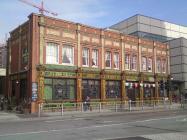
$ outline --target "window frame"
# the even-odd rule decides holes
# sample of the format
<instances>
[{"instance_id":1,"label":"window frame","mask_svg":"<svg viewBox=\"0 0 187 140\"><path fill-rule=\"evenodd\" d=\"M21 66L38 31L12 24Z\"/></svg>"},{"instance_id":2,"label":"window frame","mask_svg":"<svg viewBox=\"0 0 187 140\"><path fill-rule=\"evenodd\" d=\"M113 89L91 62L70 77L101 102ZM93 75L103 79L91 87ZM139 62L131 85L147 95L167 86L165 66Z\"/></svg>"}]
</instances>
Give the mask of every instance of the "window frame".
<instances>
[{"instance_id":1,"label":"window frame","mask_svg":"<svg viewBox=\"0 0 187 140\"><path fill-rule=\"evenodd\" d=\"M162 73L166 73L167 69L167 64L166 59L162 59L161 64L161 69ZM164 66L165 68L163 72L163 70ZM165 63L166 64L163 63L164 61Z\"/></svg>"},{"instance_id":2,"label":"window frame","mask_svg":"<svg viewBox=\"0 0 187 140\"><path fill-rule=\"evenodd\" d=\"M132 54L131 59L131 65L130 69L134 71L137 71L138 61L138 55L136 54ZM134 55L136 59L135 68L134 70L133 65L134 64L133 61L133 59Z\"/></svg>"},{"instance_id":3,"label":"window frame","mask_svg":"<svg viewBox=\"0 0 187 140\"><path fill-rule=\"evenodd\" d=\"M46 45L46 55L45 53L46 60L46 64L59 64L59 45L60 47L59 43L53 42L47 42ZM47 54L48 50L47 52L49 46L47 45L50 44L56 44L57 50L57 62L53 63L55 62L50 63L52 62L47 62L48 59L47 58L48 55Z\"/></svg>"},{"instance_id":4,"label":"window frame","mask_svg":"<svg viewBox=\"0 0 187 140\"><path fill-rule=\"evenodd\" d=\"M146 56L142 56L141 59L141 67L142 71L146 72L147 70L147 57ZM145 58L145 68L144 70L143 58Z\"/></svg>"},{"instance_id":5,"label":"window frame","mask_svg":"<svg viewBox=\"0 0 187 140\"><path fill-rule=\"evenodd\" d=\"M156 61L156 67L157 73L161 73L162 71L162 63L160 58L157 58ZM159 68L161 69L159 71L158 66L160 66ZM158 65L158 60L160 64Z\"/></svg>"},{"instance_id":6,"label":"window frame","mask_svg":"<svg viewBox=\"0 0 187 140\"><path fill-rule=\"evenodd\" d=\"M98 67L99 65L99 50L97 49L92 49L92 60L93 62L94 57L93 59L93 54L95 50L97 52L96 59L96 65L93 65L93 64L91 61L92 65L91 63L92 67Z\"/></svg>"},{"instance_id":7,"label":"window frame","mask_svg":"<svg viewBox=\"0 0 187 140\"><path fill-rule=\"evenodd\" d=\"M87 67L89 67L89 61L90 53L89 51L90 49L86 47L83 47L82 52L82 66ZM88 54L87 58L87 62L88 64L86 65L83 64L83 59L84 55L83 57L84 53L84 51L83 53L84 49L87 49L87 56Z\"/></svg>"},{"instance_id":8,"label":"window frame","mask_svg":"<svg viewBox=\"0 0 187 140\"><path fill-rule=\"evenodd\" d=\"M147 60L147 71L149 72L153 72L153 58L152 57L148 57ZM151 60L151 64L150 62L151 66L151 70L149 70L149 60Z\"/></svg>"},{"instance_id":9,"label":"window frame","mask_svg":"<svg viewBox=\"0 0 187 140\"><path fill-rule=\"evenodd\" d=\"M70 66L74 65L74 46L65 44L64 43L61 51L62 53L61 60L62 58L62 64L65 65L72 65ZM63 63L63 50L64 48L68 48L68 47L72 49L72 63Z\"/></svg>"},{"instance_id":10,"label":"window frame","mask_svg":"<svg viewBox=\"0 0 187 140\"><path fill-rule=\"evenodd\" d=\"M131 57L130 53L125 52L125 66L125 70L130 70L131 68L130 64L131 66L131 59L130 61ZM126 57L129 56L128 58L128 62L127 60L126 62ZM127 65L128 65L128 69L126 66ZM126 64L126 63L127 61L128 63Z\"/></svg>"},{"instance_id":11,"label":"window frame","mask_svg":"<svg viewBox=\"0 0 187 140\"><path fill-rule=\"evenodd\" d=\"M117 67L113 67L115 68L113 69L119 69L120 67L120 56L119 52L114 52L113 55L113 65L115 66L115 63L116 61L117 63ZM118 59L115 61L115 57L116 54L118 54Z\"/></svg>"},{"instance_id":12,"label":"window frame","mask_svg":"<svg viewBox=\"0 0 187 140\"><path fill-rule=\"evenodd\" d=\"M111 69L112 65L112 55L111 51L107 51L105 51L105 64L105 68ZM107 64L106 61L108 60L107 57L107 53L109 52L110 54L110 60L109 58L110 62L109 60L110 64L109 62L110 66L111 67L107 67L106 64Z\"/></svg>"}]
</instances>

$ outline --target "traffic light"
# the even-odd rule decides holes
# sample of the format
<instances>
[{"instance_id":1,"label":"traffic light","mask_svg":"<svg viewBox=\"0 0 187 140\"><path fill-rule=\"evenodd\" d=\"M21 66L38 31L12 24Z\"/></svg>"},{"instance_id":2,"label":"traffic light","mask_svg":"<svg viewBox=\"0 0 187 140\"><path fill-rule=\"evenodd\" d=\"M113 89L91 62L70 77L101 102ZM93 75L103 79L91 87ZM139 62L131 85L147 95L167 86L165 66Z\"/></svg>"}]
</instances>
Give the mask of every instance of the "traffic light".
<instances>
[{"instance_id":1,"label":"traffic light","mask_svg":"<svg viewBox=\"0 0 187 140\"><path fill-rule=\"evenodd\" d=\"M164 83L162 79L160 82L160 89L163 90L164 90Z\"/></svg>"},{"instance_id":2,"label":"traffic light","mask_svg":"<svg viewBox=\"0 0 187 140\"><path fill-rule=\"evenodd\" d=\"M165 82L165 89L168 90L169 88L169 83L167 82Z\"/></svg>"}]
</instances>

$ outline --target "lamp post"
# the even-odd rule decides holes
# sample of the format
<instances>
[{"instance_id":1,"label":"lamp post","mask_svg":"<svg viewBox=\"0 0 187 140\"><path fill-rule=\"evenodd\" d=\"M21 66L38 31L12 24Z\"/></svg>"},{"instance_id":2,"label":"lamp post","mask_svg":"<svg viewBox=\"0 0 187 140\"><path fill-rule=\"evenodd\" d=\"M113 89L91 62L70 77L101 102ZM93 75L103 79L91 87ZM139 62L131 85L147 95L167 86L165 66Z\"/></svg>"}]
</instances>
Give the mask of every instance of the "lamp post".
<instances>
[{"instance_id":1,"label":"lamp post","mask_svg":"<svg viewBox=\"0 0 187 140\"><path fill-rule=\"evenodd\" d=\"M167 84L168 82L168 89L167 87L169 98L171 104L172 102L172 92L171 94L172 88L172 82L173 78L170 74L168 77Z\"/></svg>"}]
</instances>

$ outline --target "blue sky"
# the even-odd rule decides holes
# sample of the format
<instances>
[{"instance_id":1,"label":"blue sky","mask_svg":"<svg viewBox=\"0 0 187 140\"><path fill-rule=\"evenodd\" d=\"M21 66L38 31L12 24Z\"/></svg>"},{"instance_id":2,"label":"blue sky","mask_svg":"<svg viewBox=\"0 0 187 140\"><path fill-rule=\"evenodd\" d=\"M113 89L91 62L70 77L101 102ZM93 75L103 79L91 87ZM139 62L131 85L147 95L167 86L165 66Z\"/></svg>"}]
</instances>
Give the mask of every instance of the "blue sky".
<instances>
[{"instance_id":1,"label":"blue sky","mask_svg":"<svg viewBox=\"0 0 187 140\"><path fill-rule=\"evenodd\" d=\"M59 14L57 18L68 20L101 28L104 28L114 24L120 21L136 14L141 14L157 18L171 22L183 25L187 25L187 0L44 0L44 4L45 8L50 10ZM38 13L37 9L23 3L18 0L0 0L0 44L5 40L5 35L7 34L16 27L23 23L23 22L27 20L28 15L33 12ZM32 2L40 5L41 0L27 0Z\"/></svg>"}]
</instances>

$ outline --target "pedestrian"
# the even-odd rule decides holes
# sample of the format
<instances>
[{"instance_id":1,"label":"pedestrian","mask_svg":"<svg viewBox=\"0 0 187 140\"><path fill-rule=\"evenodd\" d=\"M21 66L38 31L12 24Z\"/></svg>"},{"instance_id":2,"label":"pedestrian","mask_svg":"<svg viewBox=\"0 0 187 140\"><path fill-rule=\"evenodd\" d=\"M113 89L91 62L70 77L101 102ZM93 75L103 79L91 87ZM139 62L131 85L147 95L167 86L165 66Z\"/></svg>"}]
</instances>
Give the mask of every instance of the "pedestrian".
<instances>
[{"instance_id":1,"label":"pedestrian","mask_svg":"<svg viewBox=\"0 0 187 140\"><path fill-rule=\"evenodd\" d=\"M4 98L2 96L0 99L0 104L1 110L4 110Z\"/></svg>"},{"instance_id":2,"label":"pedestrian","mask_svg":"<svg viewBox=\"0 0 187 140\"><path fill-rule=\"evenodd\" d=\"M88 96L87 95L86 100L87 109L90 109L90 97Z\"/></svg>"}]
</instances>

